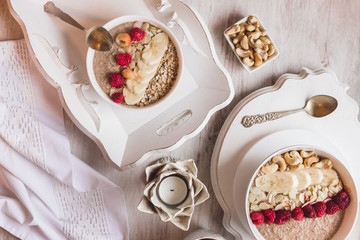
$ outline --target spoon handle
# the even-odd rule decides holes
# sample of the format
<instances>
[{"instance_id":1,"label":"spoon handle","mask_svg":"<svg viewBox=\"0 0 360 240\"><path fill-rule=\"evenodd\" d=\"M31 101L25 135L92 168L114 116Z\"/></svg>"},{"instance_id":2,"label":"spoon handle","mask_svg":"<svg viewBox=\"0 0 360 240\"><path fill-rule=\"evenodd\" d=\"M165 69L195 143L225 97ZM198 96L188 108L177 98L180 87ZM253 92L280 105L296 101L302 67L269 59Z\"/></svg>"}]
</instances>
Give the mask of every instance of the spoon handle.
<instances>
[{"instance_id":1,"label":"spoon handle","mask_svg":"<svg viewBox=\"0 0 360 240\"><path fill-rule=\"evenodd\" d=\"M275 112L271 112L263 114L252 115L248 115L243 117L241 123L244 127L248 128L254 125L254 124L258 124L269 121L275 120L291 114L293 114L301 111L304 109L299 109L295 110L285 111Z\"/></svg>"},{"instance_id":2,"label":"spoon handle","mask_svg":"<svg viewBox=\"0 0 360 240\"><path fill-rule=\"evenodd\" d=\"M54 3L50 1L48 1L44 6L44 11L55 16L59 18L65 22L84 31L86 29L75 20L70 16L64 12L60 9L56 7Z\"/></svg>"}]
</instances>

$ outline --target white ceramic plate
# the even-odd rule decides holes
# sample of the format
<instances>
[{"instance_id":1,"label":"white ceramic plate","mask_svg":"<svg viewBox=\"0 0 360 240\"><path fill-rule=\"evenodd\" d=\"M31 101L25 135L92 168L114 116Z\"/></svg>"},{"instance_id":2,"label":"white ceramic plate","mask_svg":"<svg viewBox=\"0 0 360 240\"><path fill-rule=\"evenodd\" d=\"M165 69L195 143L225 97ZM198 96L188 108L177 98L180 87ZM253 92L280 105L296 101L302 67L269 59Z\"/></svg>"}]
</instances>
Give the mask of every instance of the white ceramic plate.
<instances>
[{"instance_id":1,"label":"white ceramic plate","mask_svg":"<svg viewBox=\"0 0 360 240\"><path fill-rule=\"evenodd\" d=\"M203 128L214 113L229 104L235 94L230 76L222 66L217 58L210 34L198 13L180 0L169 0L170 5L163 13L157 10L159 2L150 0L107 1L85 0L72 1L70 0L54 1L57 6L72 16L86 27L103 25L111 20L124 15L139 15L156 19L164 24L168 23L178 40L182 40L185 36L187 40L180 43L184 57L184 70L178 85L167 99L152 107L139 110L123 111L119 108L112 106L98 95L88 82L85 60L87 49L84 33L77 29L44 12L42 7L46 0L8 0L9 10L21 26L32 57L39 70L52 85L57 88L63 106L69 116L79 128L96 142L106 159L111 160L118 168L123 169L135 166L148 159L153 152L158 151L175 149L188 139L198 134Z\"/></svg>"},{"instance_id":2,"label":"white ceramic plate","mask_svg":"<svg viewBox=\"0 0 360 240\"><path fill-rule=\"evenodd\" d=\"M314 71L303 69L300 74L286 74L280 77L274 86L263 88L251 94L242 100L233 110L223 125L214 148L211 166L211 173L212 183L216 197L224 211L223 223L226 229L238 239L252 239L253 237L247 225L242 222L238 216L234 199L234 182L238 165L244 156L254 144L264 137L282 130L295 129L307 130L321 137L334 145L347 161L355 177L356 185L360 180L360 162L354 160L358 158L358 144L360 140L360 125L357 119L358 113L358 105L346 93L348 87L339 81L331 70L325 69ZM336 98L339 104L337 109L331 114L322 118L314 118L303 112L295 114L273 121L255 125L246 129L241 123L242 118L247 115L263 114L269 112L296 109L304 106L306 99L317 94L331 95ZM243 173L251 172L251 166L255 171L257 166L245 164ZM278 145L278 148L266 150L267 156L282 147ZM246 182L250 182L251 174Z\"/></svg>"}]
</instances>

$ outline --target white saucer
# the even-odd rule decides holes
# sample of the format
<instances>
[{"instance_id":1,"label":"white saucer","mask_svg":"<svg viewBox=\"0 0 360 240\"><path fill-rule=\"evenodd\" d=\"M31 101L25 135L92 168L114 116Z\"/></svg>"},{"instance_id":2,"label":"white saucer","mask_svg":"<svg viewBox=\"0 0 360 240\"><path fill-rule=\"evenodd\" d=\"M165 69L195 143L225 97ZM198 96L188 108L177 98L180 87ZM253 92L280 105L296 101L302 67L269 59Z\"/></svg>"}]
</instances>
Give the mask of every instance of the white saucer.
<instances>
[{"instance_id":1,"label":"white saucer","mask_svg":"<svg viewBox=\"0 0 360 240\"><path fill-rule=\"evenodd\" d=\"M300 74L286 74L280 77L274 86L264 88L254 92L245 98L235 107L226 120L218 136L214 149L211 162L211 173L212 185L217 199L224 211L223 225L237 239L254 239L247 226L243 225L237 213L237 204L234 200L234 180L238 182L245 181L248 185L251 175L259 164L255 161L240 162L244 156L251 153L250 149L265 137L278 132L291 129L300 129L311 132L317 136L299 138L298 136L289 136L289 142L304 142L308 145L315 145L331 143L338 151L347 161L358 185L360 181L360 164L358 151L360 139L360 125L357 119L359 108L355 101L347 95L348 86L339 81L334 73L328 69L313 71L304 68ZM297 109L304 106L306 99L318 94L334 96L338 101L338 108L331 114L322 118L314 118L303 112L293 114L277 120L255 125L247 129L241 123L242 118L247 115L263 114L269 112ZM281 142L273 141L255 154L255 157L264 160L267 156L281 148ZM240 163L244 170L241 174L236 173ZM332 148L324 146L327 150ZM235 180L239 178L248 180Z\"/></svg>"}]
</instances>

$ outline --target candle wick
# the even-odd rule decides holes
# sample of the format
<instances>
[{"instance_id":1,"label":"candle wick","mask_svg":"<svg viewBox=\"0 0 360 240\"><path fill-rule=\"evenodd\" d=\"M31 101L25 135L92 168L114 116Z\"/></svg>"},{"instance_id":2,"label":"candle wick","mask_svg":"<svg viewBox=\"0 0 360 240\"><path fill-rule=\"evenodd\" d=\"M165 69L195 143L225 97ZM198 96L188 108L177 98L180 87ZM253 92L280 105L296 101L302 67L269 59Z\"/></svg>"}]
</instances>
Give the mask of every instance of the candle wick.
<instances>
[{"instance_id":1,"label":"candle wick","mask_svg":"<svg viewBox=\"0 0 360 240\"><path fill-rule=\"evenodd\" d=\"M169 190L173 192L174 190L175 189L171 189Z\"/></svg>"}]
</instances>

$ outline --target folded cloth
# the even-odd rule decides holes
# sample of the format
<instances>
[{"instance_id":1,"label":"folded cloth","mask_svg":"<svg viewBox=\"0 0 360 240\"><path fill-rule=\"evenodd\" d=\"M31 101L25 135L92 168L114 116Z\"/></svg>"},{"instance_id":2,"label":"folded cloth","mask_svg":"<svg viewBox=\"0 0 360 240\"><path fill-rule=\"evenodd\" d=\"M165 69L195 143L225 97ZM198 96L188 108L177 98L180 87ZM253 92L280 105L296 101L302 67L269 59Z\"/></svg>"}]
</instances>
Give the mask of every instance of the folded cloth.
<instances>
[{"instance_id":1,"label":"folded cloth","mask_svg":"<svg viewBox=\"0 0 360 240\"><path fill-rule=\"evenodd\" d=\"M128 227L124 196L121 189L70 153L70 146L65 134L62 109L57 92L39 73L30 59L24 40L0 42L0 209L0 226L12 234L22 239L128 239Z\"/></svg>"}]
</instances>

